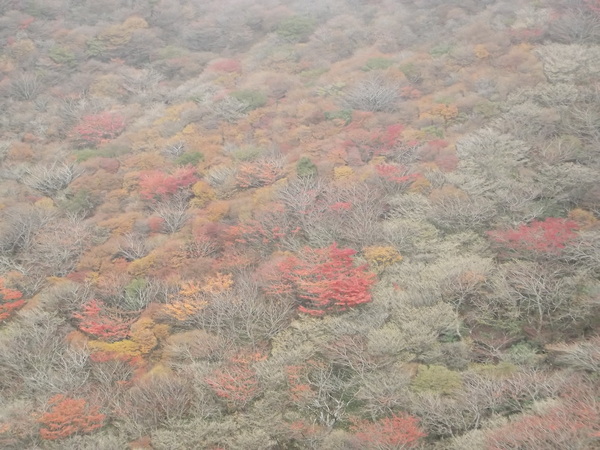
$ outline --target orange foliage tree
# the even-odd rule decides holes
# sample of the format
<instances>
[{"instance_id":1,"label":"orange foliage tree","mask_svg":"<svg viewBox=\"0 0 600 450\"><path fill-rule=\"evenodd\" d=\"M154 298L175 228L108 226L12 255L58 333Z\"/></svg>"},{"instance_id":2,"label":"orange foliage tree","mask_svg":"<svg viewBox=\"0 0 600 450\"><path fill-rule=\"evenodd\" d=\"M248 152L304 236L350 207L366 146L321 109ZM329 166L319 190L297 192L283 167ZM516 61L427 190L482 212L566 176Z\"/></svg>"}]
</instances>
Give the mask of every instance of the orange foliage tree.
<instances>
[{"instance_id":1,"label":"orange foliage tree","mask_svg":"<svg viewBox=\"0 0 600 450\"><path fill-rule=\"evenodd\" d=\"M355 433L354 437L362 444L361 448L374 449L398 449L413 448L417 446L420 439L427 435L420 429L418 419L407 415L394 415L389 418L384 418L374 422L360 421L355 423L352 429Z\"/></svg>"},{"instance_id":2,"label":"orange foliage tree","mask_svg":"<svg viewBox=\"0 0 600 450\"><path fill-rule=\"evenodd\" d=\"M63 439L77 433L89 433L103 426L106 415L99 412L99 407L96 406L92 407L88 405L85 399L68 398L63 395L56 395L49 400L49 403L52 407L50 411L43 414L38 420L42 425L40 431L40 435L43 439L52 440Z\"/></svg>"},{"instance_id":3,"label":"orange foliage tree","mask_svg":"<svg viewBox=\"0 0 600 450\"><path fill-rule=\"evenodd\" d=\"M233 284L233 279L231 274L223 274L218 272L213 276L208 278L203 285L193 282L184 283L178 293L172 297L172 299L168 304L164 305L163 309L166 315L180 321L185 321L193 317L201 311L208 305L207 296L221 293L230 289Z\"/></svg>"},{"instance_id":4,"label":"orange foliage tree","mask_svg":"<svg viewBox=\"0 0 600 450\"><path fill-rule=\"evenodd\" d=\"M192 317L205 308L208 303L203 296L203 291L200 285L196 283L192 282L183 284L177 295L174 296L170 303L164 305L164 311L166 315L180 321L184 321Z\"/></svg>"},{"instance_id":5,"label":"orange foliage tree","mask_svg":"<svg viewBox=\"0 0 600 450\"><path fill-rule=\"evenodd\" d=\"M272 276L266 292L273 294L283 294L294 295L299 302L299 311L310 315L321 316L327 313L343 311L358 305L372 301L370 289L375 282L375 274L368 272L366 265L355 266L352 256L356 253L353 249L340 249L335 243L328 247L320 249L305 248L301 257L291 256L278 263Z\"/></svg>"},{"instance_id":6,"label":"orange foliage tree","mask_svg":"<svg viewBox=\"0 0 600 450\"><path fill-rule=\"evenodd\" d=\"M116 341L126 338L129 332L129 327L133 321L124 319L118 310L109 310L103 302L99 300L91 300L82 307L81 312L75 313L71 316L78 320L78 328L85 333L93 336L97 338L109 341Z\"/></svg>"},{"instance_id":7,"label":"orange foliage tree","mask_svg":"<svg viewBox=\"0 0 600 450\"><path fill-rule=\"evenodd\" d=\"M272 160L263 160L241 164L236 174L235 179L237 187L244 189L253 188L270 185L279 179L283 176L283 168L280 161L274 159Z\"/></svg>"},{"instance_id":8,"label":"orange foliage tree","mask_svg":"<svg viewBox=\"0 0 600 450\"><path fill-rule=\"evenodd\" d=\"M358 151L360 158L363 163L367 163L374 157L388 155L398 146L402 143L402 134L405 126L399 124L395 124L382 129L378 129L371 131L359 127L355 125L351 125L347 132L347 138L342 144L343 148L349 153L353 150Z\"/></svg>"},{"instance_id":9,"label":"orange foliage tree","mask_svg":"<svg viewBox=\"0 0 600 450\"><path fill-rule=\"evenodd\" d=\"M0 323L1 323L10 317L19 309L25 304L25 300L22 297L22 293L17 290L7 288L3 279L0 277Z\"/></svg>"},{"instance_id":10,"label":"orange foliage tree","mask_svg":"<svg viewBox=\"0 0 600 450\"><path fill-rule=\"evenodd\" d=\"M141 174L139 183L141 196L146 199L160 200L164 200L175 194L181 189L186 188L194 184L197 180L195 168L190 166L177 169L171 175L158 170L146 171Z\"/></svg>"},{"instance_id":11,"label":"orange foliage tree","mask_svg":"<svg viewBox=\"0 0 600 450\"><path fill-rule=\"evenodd\" d=\"M224 400L230 408L235 410L242 409L260 393L260 386L256 371L252 366L253 362L265 359L263 355L259 353L245 355L231 358L225 366L219 369L214 370L205 380L216 395Z\"/></svg>"},{"instance_id":12,"label":"orange foliage tree","mask_svg":"<svg viewBox=\"0 0 600 450\"><path fill-rule=\"evenodd\" d=\"M490 450L515 449L519 448L537 450L556 448L597 448L600 443L600 412L597 405L572 399L568 400L561 405L553 407L541 413L524 415L509 423L486 433L486 448Z\"/></svg>"}]
</instances>

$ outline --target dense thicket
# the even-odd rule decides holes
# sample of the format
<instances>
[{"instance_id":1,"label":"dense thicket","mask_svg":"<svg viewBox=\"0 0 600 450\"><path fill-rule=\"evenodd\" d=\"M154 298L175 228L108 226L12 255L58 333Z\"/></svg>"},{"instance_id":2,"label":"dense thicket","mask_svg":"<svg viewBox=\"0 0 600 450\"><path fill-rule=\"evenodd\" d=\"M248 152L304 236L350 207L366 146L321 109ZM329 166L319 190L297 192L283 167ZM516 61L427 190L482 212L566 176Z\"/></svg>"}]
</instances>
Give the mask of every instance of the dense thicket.
<instances>
[{"instance_id":1,"label":"dense thicket","mask_svg":"<svg viewBox=\"0 0 600 450\"><path fill-rule=\"evenodd\" d=\"M0 117L0 447L10 449L400 449L591 449L600 446L599 350L600 248L600 2L593 0L516 1L260 0L138 0L0 0L0 92L5 112Z\"/></svg>"}]
</instances>

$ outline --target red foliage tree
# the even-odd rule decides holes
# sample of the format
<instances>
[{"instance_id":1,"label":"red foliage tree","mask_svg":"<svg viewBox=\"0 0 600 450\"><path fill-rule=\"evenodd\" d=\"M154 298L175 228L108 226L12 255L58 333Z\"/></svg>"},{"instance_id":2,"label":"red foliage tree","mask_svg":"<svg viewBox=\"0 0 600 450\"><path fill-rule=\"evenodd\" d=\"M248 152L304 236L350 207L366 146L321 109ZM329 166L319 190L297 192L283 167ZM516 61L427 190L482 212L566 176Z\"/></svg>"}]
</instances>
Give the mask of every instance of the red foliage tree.
<instances>
[{"instance_id":1,"label":"red foliage tree","mask_svg":"<svg viewBox=\"0 0 600 450\"><path fill-rule=\"evenodd\" d=\"M40 430L40 435L43 439L52 440L62 439L77 433L89 433L104 426L105 415L99 412L99 407L90 407L87 403L85 399L68 398L63 395L56 395L49 400L49 403L52 407L50 411L42 415L38 420L43 426Z\"/></svg>"},{"instance_id":2,"label":"red foliage tree","mask_svg":"<svg viewBox=\"0 0 600 450\"><path fill-rule=\"evenodd\" d=\"M419 90L415 88L412 86L406 86L402 88L401 87L400 93L401 97L405 99L418 99L422 97L423 93Z\"/></svg>"},{"instance_id":3,"label":"red foliage tree","mask_svg":"<svg viewBox=\"0 0 600 450\"><path fill-rule=\"evenodd\" d=\"M147 224L150 231L154 233L159 233L163 231L165 226L165 220L160 217L156 216L151 217L147 219Z\"/></svg>"},{"instance_id":4,"label":"red foliage tree","mask_svg":"<svg viewBox=\"0 0 600 450\"><path fill-rule=\"evenodd\" d=\"M283 172L281 164L276 160L264 160L260 161L241 164L235 177L237 187L245 189L271 185L272 184L283 176Z\"/></svg>"},{"instance_id":5,"label":"red foliage tree","mask_svg":"<svg viewBox=\"0 0 600 450\"><path fill-rule=\"evenodd\" d=\"M25 300L22 298L22 294L19 290L10 289L6 287L2 278L0 278L0 323L1 323L10 317L25 304Z\"/></svg>"},{"instance_id":6,"label":"red foliage tree","mask_svg":"<svg viewBox=\"0 0 600 450\"><path fill-rule=\"evenodd\" d=\"M364 448L373 449L402 449L415 447L420 439L426 436L419 426L419 419L406 415L395 415L389 418L384 418L374 422L360 421L355 423L352 428L355 439L359 441Z\"/></svg>"},{"instance_id":7,"label":"red foliage tree","mask_svg":"<svg viewBox=\"0 0 600 450\"><path fill-rule=\"evenodd\" d=\"M402 141L403 125L399 124L395 124L379 130L369 131L354 125L350 126L348 131L347 140L343 143L343 147L348 151L354 149L358 151L362 162L367 163L374 157L389 155Z\"/></svg>"},{"instance_id":8,"label":"red foliage tree","mask_svg":"<svg viewBox=\"0 0 600 450\"><path fill-rule=\"evenodd\" d=\"M209 70L217 72L233 73L234 72L241 72L241 64L238 60L232 59L220 59L213 62L209 65Z\"/></svg>"},{"instance_id":9,"label":"red foliage tree","mask_svg":"<svg viewBox=\"0 0 600 450\"><path fill-rule=\"evenodd\" d=\"M98 166L105 171L111 173L117 173L120 167L120 163L117 159L111 158L98 158Z\"/></svg>"},{"instance_id":10,"label":"red foliage tree","mask_svg":"<svg viewBox=\"0 0 600 450\"><path fill-rule=\"evenodd\" d=\"M242 409L253 399L260 393L260 387L256 372L252 366L252 362L265 358L260 354L252 354L244 357L231 358L227 365L222 368L214 370L205 380L215 394L226 402L230 408L235 410Z\"/></svg>"},{"instance_id":11,"label":"red foliage tree","mask_svg":"<svg viewBox=\"0 0 600 450\"><path fill-rule=\"evenodd\" d=\"M493 241L508 249L515 251L521 251L554 255L559 254L572 239L576 237L575 229L578 230L578 225L575 221L558 218L548 218L543 221L534 221L528 225L524 224L515 229L505 230L489 231L488 234Z\"/></svg>"},{"instance_id":12,"label":"red foliage tree","mask_svg":"<svg viewBox=\"0 0 600 450\"><path fill-rule=\"evenodd\" d=\"M99 300L91 300L82 307L82 311L71 316L79 321L78 328L85 333L93 336L97 338L109 341L117 341L126 338L129 333L129 328L134 320L126 320L120 316L118 311L109 311L103 302Z\"/></svg>"},{"instance_id":13,"label":"red foliage tree","mask_svg":"<svg viewBox=\"0 0 600 450\"><path fill-rule=\"evenodd\" d=\"M139 184L141 196L146 199L163 200L173 195L179 190L188 187L197 181L196 171L193 167L190 166L177 169L171 174L167 174L161 171L156 170L141 172Z\"/></svg>"},{"instance_id":14,"label":"red foliage tree","mask_svg":"<svg viewBox=\"0 0 600 450\"><path fill-rule=\"evenodd\" d=\"M600 443L600 417L598 408L582 402L569 402L550 409L542 414L526 415L486 434L486 450L526 449L541 450L553 448L597 448Z\"/></svg>"},{"instance_id":15,"label":"red foliage tree","mask_svg":"<svg viewBox=\"0 0 600 450\"><path fill-rule=\"evenodd\" d=\"M80 123L73 129L71 134L74 140L80 145L96 146L109 141L115 138L122 133L125 128L125 120L120 114L108 112L104 112L99 114L84 116Z\"/></svg>"},{"instance_id":16,"label":"red foliage tree","mask_svg":"<svg viewBox=\"0 0 600 450\"><path fill-rule=\"evenodd\" d=\"M290 399L295 402L301 401L314 396L314 392L312 391L311 387L305 380L305 373L307 370L307 366L291 365L284 368L286 374L289 391Z\"/></svg>"},{"instance_id":17,"label":"red foliage tree","mask_svg":"<svg viewBox=\"0 0 600 450\"><path fill-rule=\"evenodd\" d=\"M379 164L375 166L376 173L380 177L382 181L391 183L395 185L399 185L407 187L414 181L419 178L419 174L409 174L406 167L393 164Z\"/></svg>"},{"instance_id":18,"label":"red foliage tree","mask_svg":"<svg viewBox=\"0 0 600 450\"><path fill-rule=\"evenodd\" d=\"M320 316L327 313L343 311L363 303L367 303L372 300L370 290L375 281L375 275L367 271L367 265L355 266L352 257L356 252L352 249L339 249L335 243L328 247L320 249L305 248L301 257L289 257L278 263L267 291L272 294L292 294L300 301L299 311L311 315Z\"/></svg>"},{"instance_id":19,"label":"red foliage tree","mask_svg":"<svg viewBox=\"0 0 600 450\"><path fill-rule=\"evenodd\" d=\"M266 209L256 213L255 218L235 226L230 227L226 234L236 243L248 245L256 249L266 249L271 251L273 246L278 246L288 238L296 235L301 231L301 227L286 214L284 205L277 203L270 203Z\"/></svg>"},{"instance_id":20,"label":"red foliage tree","mask_svg":"<svg viewBox=\"0 0 600 450\"><path fill-rule=\"evenodd\" d=\"M596 14L600 14L600 0L584 0L585 5L586 5L589 10L595 12Z\"/></svg>"}]
</instances>

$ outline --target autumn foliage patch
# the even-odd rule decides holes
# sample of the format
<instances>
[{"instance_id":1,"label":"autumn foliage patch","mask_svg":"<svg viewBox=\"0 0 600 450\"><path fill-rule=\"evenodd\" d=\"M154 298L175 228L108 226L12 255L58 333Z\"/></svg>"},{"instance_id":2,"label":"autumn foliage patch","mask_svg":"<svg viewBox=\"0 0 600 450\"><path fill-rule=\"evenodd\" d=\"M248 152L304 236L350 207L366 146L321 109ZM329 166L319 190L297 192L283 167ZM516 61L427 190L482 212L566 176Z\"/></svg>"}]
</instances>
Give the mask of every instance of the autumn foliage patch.
<instances>
[{"instance_id":1,"label":"autumn foliage patch","mask_svg":"<svg viewBox=\"0 0 600 450\"><path fill-rule=\"evenodd\" d=\"M534 221L527 225L521 225L515 229L491 231L487 233L493 241L501 246L514 251L519 251L532 252L542 254L559 254L572 239L576 237L575 231L579 228L575 221L558 218L548 218L543 221Z\"/></svg>"},{"instance_id":2,"label":"autumn foliage patch","mask_svg":"<svg viewBox=\"0 0 600 450\"><path fill-rule=\"evenodd\" d=\"M597 448L594 444L600 443L600 416L597 408L587 403L568 398L564 404L550 408L539 414L531 414L523 415L518 419L489 432L486 437L486 448L490 450L515 449L530 449L537 450L555 448Z\"/></svg>"},{"instance_id":3,"label":"autumn foliage patch","mask_svg":"<svg viewBox=\"0 0 600 450\"><path fill-rule=\"evenodd\" d=\"M253 362L265 359L263 355L259 353L255 353L231 358L227 364L221 368L213 371L205 380L216 395L224 400L231 409L242 409L253 399L259 394L260 390L259 382L256 371L252 366Z\"/></svg>"},{"instance_id":4,"label":"autumn foliage patch","mask_svg":"<svg viewBox=\"0 0 600 450\"><path fill-rule=\"evenodd\" d=\"M99 406L92 407L88 405L85 399L68 398L63 395L56 395L49 400L50 405L52 406L51 410L40 417L39 421L43 426L40 430L40 435L43 439L52 440L62 439L77 433L88 433L100 428L104 425L105 415L99 412Z\"/></svg>"},{"instance_id":5,"label":"autumn foliage patch","mask_svg":"<svg viewBox=\"0 0 600 450\"><path fill-rule=\"evenodd\" d=\"M389 418L384 418L374 422L361 421L354 424L353 428L355 438L366 448L371 449L396 449L413 448L417 446L419 440L427 435L419 428L419 422L416 418L406 415L395 415Z\"/></svg>"},{"instance_id":6,"label":"autumn foliage patch","mask_svg":"<svg viewBox=\"0 0 600 450\"><path fill-rule=\"evenodd\" d=\"M232 59L220 59L211 63L209 67L211 71L228 73L237 72L241 72L241 64L238 60Z\"/></svg>"},{"instance_id":7,"label":"autumn foliage patch","mask_svg":"<svg viewBox=\"0 0 600 450\"><path fill-rule=\"evenodd\" d=\"M99 114L84 116L80 123L72 130L72 137L81 145L96 146L112 140L121 134L125 128L125 120L120 114L104 112Z\"/></svg>"},{"instance_id":8,"label":"autumn foliage patch","mask_svg":"<svg viewBox=\"0 0 600 450\"><path fill-rule=\"evenodd\" d=\"M129 327L132 322L120 317L116 311L111 312L101 300L91 300L82 307L81 312L73 313L73 318L78 319L78 326L81 331L97 338L109 341L115 341L126 338L129 332Z\"/></svg>"},{"instance_id":9,"label":"autumn foliage patch","mask_svg":"<svg viewBox=\"0 0 600 450\"><path fill-rule=\"evenodd\" d=\"M146 199L163 200L173 195L179 190L193 185L197 181L196 170L192 167L185 167L175 170L171 175L158 170L146 171L141 174L139 183L140 187L140 195Z\"/></svg>"},{"instance_id":10,"label":"autumn foliage patch","mask_svg":"<svg viewBox=\"0 0 600 450\"><path fill-rule=\"evenodd\" d=\"M379 164L375 166L375 168L377 174L383 181L399 185L408 185L414 181L419 178L419 174L409 174L407 168L398 165L392 164Z\"/></svg>"},{"instance_id":11,"label":"autumn foliage patch","mask_svg":"<svg viewBox=\"0 0 600 450\"><path fill-rule=\"evenodd\" d=\"M344 311L351 308L372 301L370 289L375 282L376 275L367 271L367 265L355 266L352 256L356 253L353 249L339 249L335 243L328 247L320 249L305 248L300 257L292 256L285 259L277 264L273 277L273 281L267 289L272 294L290 294L296 297L299 303L298 310L303 313L316 316L321 316L328 313Z\"/></svg>"},{"instance_id":12,"label":"autumn foliage patch","mask_svg":"<svg viewBox=\"0 0 600 450\"><path fill-rule=\"evenodd\" d=\"M17 290L7 288L4 283L4 280L0 278L0 323L1 323L10 317L25 304L25 300L22 297L22 293Z\"/></svg>"}]
</instances>

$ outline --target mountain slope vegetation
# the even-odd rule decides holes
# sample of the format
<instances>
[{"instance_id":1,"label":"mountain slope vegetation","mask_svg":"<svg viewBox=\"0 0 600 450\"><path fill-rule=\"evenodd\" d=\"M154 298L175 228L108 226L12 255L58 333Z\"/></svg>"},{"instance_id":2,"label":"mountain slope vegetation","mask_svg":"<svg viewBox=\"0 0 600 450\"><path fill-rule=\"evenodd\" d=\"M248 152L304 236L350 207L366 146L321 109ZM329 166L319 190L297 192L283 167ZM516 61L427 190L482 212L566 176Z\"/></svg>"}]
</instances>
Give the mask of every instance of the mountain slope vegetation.
<instances>
[{"instance_id":1,"label":"mountain slope vegetation","mask_svg":"<svg viewBox=\"0 0 600 450\"><path fill-rule=\"evenodd\" d=\"M596 0L367 0L220 0L0 0L0 91L4 112L0 117L0 447L8 449L436 449L590 449L600 447L600 221L600 2Z\"/></svg>"}]
</instances>

